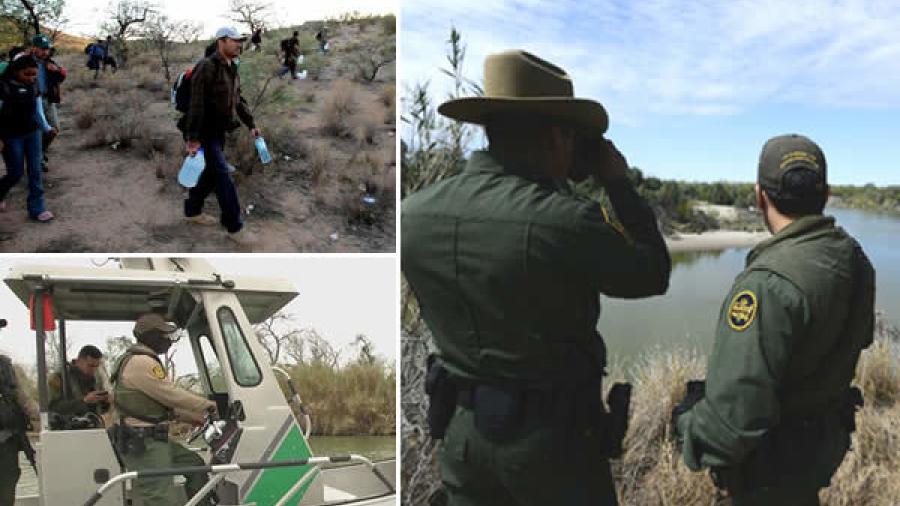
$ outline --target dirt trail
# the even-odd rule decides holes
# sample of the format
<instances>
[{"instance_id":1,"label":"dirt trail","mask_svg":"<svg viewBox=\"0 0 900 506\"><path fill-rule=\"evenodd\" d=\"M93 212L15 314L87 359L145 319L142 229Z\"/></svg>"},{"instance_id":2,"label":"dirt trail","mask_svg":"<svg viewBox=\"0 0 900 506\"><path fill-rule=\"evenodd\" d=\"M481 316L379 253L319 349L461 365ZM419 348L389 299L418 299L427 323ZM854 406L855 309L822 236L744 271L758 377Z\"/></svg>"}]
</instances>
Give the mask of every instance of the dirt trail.
<instances>
[{"instance_id":1,"label":"dirt trail","mask_svg":"<svg viewBox=\"0 0 900 506\"><path fill-rule=\"evenodd\" d=\"M286 91L287 105L266 117L256 117L268 141L279 122L311 152L318 148L328 154L323 177L313 178L312 155L293 157L278 154L275 163L264 168L237 156L229 155L229 161L240 169L235 178L242 207L246 210L245 225L259 239L251 249L240 248L226 238L224 228L185 224L181 212L186 191L177 183L176 174L182 160L183 144L174 123L175 113L164 98L168 90L141 88L138 66L115 77L102 76L98 85L115 97L129 92L148 136L165 138L163 151L148 157L149 151L103 143L97 147L86 147L96 126L84 129L75 126L84 104L95 91L87 80L67 91L60 112L63 131L50 150L50 172L44 174L45 198L56 219L46 225L29 220L25 211L25 178L9 193L6 213L0 213L0 252L393 252L395 247L394 173L395 137L393 121L379 125L370 142L327 134L320 123L321 110L344 64L344 54L336 53L318 81L291 81ZM361 219L352 209L363 180L380 182L377 197L386 201L376 219ZM356 84L356 102L361 110L379 103L381 90L395 79L393 64L375 83ZM73 73L67 85L89 79L79 56L62 61ZM204 211L218 218L220 212L214 194L208 197ZM381 165L383 174L358 168L368 160L368 165ZM345 37L340 29L333 39L338 48ZM250 136L243 127L237 135Z\"/></svg>"}]
</instances>

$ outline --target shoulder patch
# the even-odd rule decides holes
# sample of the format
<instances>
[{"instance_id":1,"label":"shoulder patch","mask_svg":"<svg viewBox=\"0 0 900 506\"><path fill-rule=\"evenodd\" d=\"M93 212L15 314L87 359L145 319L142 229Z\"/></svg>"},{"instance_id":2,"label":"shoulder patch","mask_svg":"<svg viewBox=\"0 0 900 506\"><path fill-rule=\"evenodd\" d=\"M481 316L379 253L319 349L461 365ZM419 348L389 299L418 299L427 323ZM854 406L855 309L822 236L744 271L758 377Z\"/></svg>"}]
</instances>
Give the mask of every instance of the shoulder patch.
<instances>
[{"instance_id":1,"label":"shoulder patch","mask_svg":"<svg viewBox=\"0 0 900 506\"><path fill-rule=\"evenodd\" d=\"M155 364L152 370L152 374L158 379L164 379L166 376L165 372L161 366L157 364L156 366Z\"/></svg>"},{"instance_id":2,"label":"shoulder patch","mask_svg":"<svg viewBox=\"0 0 900 506\"><path fill-rule=\"evenodd\" d=\"M732 329L741 332L750 326L756 317L758 305L757 296L751 290L743 290L735 295L728 307L727 314L728 324Z\"/></svg>"},{"instance_id":3,"label":"shoulder patch","mask_svg":"<svg viewBox=\"0 0 900 506\"><path fill-rule=\"evenodd\" d=\"M607 210L603 205L599 205L601 214L606 224L612 228L620 235L621 235L630 241L630 238L619 220L611 216Z\"/></svg>"}]
</instances>

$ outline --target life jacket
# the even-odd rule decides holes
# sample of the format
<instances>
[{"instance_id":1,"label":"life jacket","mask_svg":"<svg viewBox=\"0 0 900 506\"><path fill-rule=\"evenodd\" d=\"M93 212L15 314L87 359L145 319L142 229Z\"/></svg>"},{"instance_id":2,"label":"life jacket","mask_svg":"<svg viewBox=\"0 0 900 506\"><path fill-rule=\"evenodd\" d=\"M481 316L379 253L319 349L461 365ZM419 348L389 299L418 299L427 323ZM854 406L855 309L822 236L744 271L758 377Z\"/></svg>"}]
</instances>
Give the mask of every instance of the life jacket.
<instances>
[{"instance_id":1,"label":"life jacket","mask_svg":"<svg viewBox=\"0 0 900 506\"><path fill-rule=\"evenodd\" d=\"M110 379L113 386L114 396L113 400L114 406L121 416L134 418L148 423L157 424L173 419L173 410L159 402L140 390L128 387L120 380L123 371L133 357L139 355L149 356L162 367L164 367L158 356L144 346L139 345L129 348L119 360Z\"/></svg>"}]
</instances>

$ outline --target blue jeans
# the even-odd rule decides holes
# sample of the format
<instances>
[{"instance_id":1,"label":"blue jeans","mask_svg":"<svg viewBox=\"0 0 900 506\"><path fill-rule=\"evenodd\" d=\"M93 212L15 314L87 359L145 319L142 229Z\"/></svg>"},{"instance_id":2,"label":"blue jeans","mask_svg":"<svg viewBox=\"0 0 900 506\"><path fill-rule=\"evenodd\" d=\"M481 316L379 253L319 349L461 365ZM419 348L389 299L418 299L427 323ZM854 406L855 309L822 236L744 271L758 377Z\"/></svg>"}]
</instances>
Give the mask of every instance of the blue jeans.
<instances>
[{"instance_id":1,"label":"blue jeans","mask_svg":"<svg viewBox=\"0 0 900 506\"><path fill-rule=\"evenodd\" d=\"M46 210L44 199L41 167L42 153L41 133L38 129L33 132L19 137L4 138L3 158L8 172L0 179L0 201L4 200L10 190L21 178L24 173L27 165L28 179L28 188L27 207L30 217L35 219Z\"/></svg>"},{"instance_id":2,"label":"blue jeans","mask_svg":"<svg viewBox=\"0 0 900 506\"><path fill-rule=\"evenodd\" d=\"M220 223L231 233L238 232L243 226L240 206L236 189L228 169L223 149L224 140L220 137L201 141L205 159L205 166L196 186L190 189L188 196L184 203L185 216L190 217L201 214L205 199L210 193L215 192L221 211Z\"/></svg>"}]
</instances>

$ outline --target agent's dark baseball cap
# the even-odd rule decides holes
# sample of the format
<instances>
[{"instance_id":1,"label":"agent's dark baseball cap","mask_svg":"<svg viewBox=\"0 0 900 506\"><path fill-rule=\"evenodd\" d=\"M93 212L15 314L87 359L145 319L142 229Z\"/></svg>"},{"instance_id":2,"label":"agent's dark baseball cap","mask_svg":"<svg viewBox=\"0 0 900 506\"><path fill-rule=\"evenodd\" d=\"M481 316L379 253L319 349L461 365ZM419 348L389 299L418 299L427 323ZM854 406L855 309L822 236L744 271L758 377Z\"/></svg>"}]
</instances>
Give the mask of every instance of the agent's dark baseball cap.
<instances>
[{"instance_id":1,"label":"agent's dark baseball cap","mask_svg":"<svg viewBox=\"0 0 900 506\"><path fill-rule=\"evenodd\" d=\"M827 191L827 167L825 158L821 149L815 142L804 136L796 134L788 134L771 138L764 144L760 157L758 169L758 183L764 188L778 192L782 191L782 182L786 173L796 170L810 170L819 176L819 181L815 188L823 192Z\"/></svg>"},{"instance_id":2,"label":"agent's dark baseball cap","mask_svg":"<svg viewBox=\"0 0 900 506\"><path fill-rule=\"evenodd\" d=\"M148 332L154 330L159 331L165 334L168 334L177 330L176 326L169 323L160 315L156 313L147 313L138 318L135 324L133 331L134 337L139 337Z\"/></svg>"}]
</instances>

